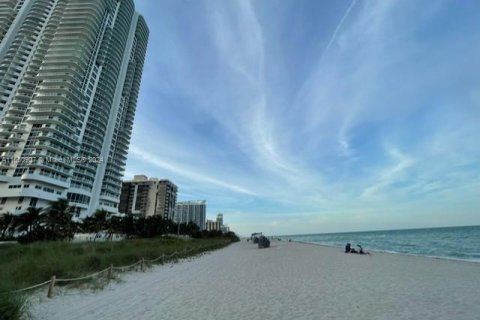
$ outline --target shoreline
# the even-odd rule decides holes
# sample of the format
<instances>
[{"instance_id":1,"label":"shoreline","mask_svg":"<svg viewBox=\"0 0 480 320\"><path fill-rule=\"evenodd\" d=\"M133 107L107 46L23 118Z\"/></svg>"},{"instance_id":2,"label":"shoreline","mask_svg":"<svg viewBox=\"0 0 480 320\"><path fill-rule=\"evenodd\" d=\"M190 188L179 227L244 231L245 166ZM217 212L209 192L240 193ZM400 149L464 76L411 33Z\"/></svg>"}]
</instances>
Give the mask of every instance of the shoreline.
<instances>
[{"instance_id":1,"label":"shoreline","mask_svg":"<svg viewBox=\"0 0 480 320\"><path fill-rule=\"evenodd\" d=\"M369 248L368 252L385 254L396 255L416 257L432 259L444 260L449 261L453 261L469 263L476 265L480 265L480 260L471 260L451 257L441 256L433 256L418 254L400 252L384 250L370 249ZM324 247L331 248L340 248L343 253L344 248L342 246L338 246L312 242L297 240L293 240L290 242L297 242L295 243L305 244Z\"/></svg>"},{"instance_id":2,"label":"shoreline","mask_svg":"<svg viewBox=\"0 0 480 320\"><path fill-rule=\"evenodd\" d=\"M412 228L390 229L366 230L358 231L354 231L332 232L310 233L304 234L279 235L275 235L274 238L291 237L305 236L330 235L355 234L370 233L391 232L416 231L423 230L440 229L463 228L476 227L480 227L480 224L473 225L448 226L432 227L418 227Z\"/></svg>"}]
</instances>

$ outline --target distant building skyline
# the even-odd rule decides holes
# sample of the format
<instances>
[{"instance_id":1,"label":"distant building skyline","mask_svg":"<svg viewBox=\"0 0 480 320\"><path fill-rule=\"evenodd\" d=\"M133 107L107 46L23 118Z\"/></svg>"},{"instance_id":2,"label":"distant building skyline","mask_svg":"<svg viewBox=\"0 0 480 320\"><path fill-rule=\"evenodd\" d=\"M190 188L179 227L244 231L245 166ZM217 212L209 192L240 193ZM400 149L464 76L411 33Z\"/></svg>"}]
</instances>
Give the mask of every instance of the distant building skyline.
<instances>
[{"instance_id":1,"label":"distant building skyline","mask_svg":"<svg viewBox=\"0 0 480 320\"><path fill-rule=\"evenodd\" d=\"M24 212L28 207L44 207L59 198L67 198L74 209L77 218L83 218L99 208L117 214L120 194L142 75L149 34L147 25L143 17L136 12L133 0L85 0L79 1L61 0L7 0L0 3L0 194L1 198L0 213L10 212L16 214Z\"/></svg>"},{"instance_id":2,"label":"distant building skyline","mask_svg":"<svg viewBox=\"0 0 480 320\"><path fill-rule=\"evenodd\" d=\"M174 183L167 179L149 178L145 175L135 175L133 179L123 182L120 200L119 213L139 215L146 217L158 215L165 219L173 219L176 202L178 188Z\"/></svg>"},{"instance_id":3,"label":"distant building skyline","mask_svg":"<svg viewBox=\"0 0 480 320\"><path fill-rule=\"evenodd\" d=\"M192 222L196 224L201 230L205 230L206 214L206 200L192 200L186 201L177 202L175 208L174 223L187 223Z\"/></svg>"},{"instance_id":4,"label":"distant building skyline","mask_svg":"<svg viewBox=\"0 0 480 320\"><path fill-rule=\"evenodd\" d=\"M206 221L206 225L205 229L208 231L221 231L224 233L228 232L229 231L229 227L223 223L223 215L222 213L218 213L216 219L214 220L207 219Z\"/></svg>"}]
</instances>

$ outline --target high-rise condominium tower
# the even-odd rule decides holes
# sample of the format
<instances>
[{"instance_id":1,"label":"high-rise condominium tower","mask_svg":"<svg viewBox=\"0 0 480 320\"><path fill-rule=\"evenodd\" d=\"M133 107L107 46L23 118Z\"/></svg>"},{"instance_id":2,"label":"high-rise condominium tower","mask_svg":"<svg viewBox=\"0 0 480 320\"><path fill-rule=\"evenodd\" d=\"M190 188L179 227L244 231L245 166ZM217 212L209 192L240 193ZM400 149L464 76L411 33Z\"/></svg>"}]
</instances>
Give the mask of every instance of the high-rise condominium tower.
<instances>
[{"instance_id":1,"label":"high-rise condominium tower","mask_svg":"<svg viewBox=\"0 0 480 320\"><path fill-rule=\"evenodd\" d=\"M192 222L196 224L201 230L205 230L206 210L206 200L193 200L191 201L177 202L175 206L174 222L179 223L187 223Z\"/></svg>"},{"instance_id":2,"label":"high-rise condominium tower","mask_svg":"<svg viewBox=\"0 0 480 320\"><path fill-rule=\"evenodd\" d=\"M22 213L28 206L45 207L50 202L61 197L67 198L77 211L77 216L82 217L100 208L117 213L122 180L130 139L149 33L145 20L135 12L133 0L1 0L0 5L0 212Z\"/></svg>"},{"instance_id":3,"label":"high-rise condominium tower","mask_svg":"<svg viewBox=\"0 0 480 320\"><path fill-rule=\"evenodd\" d=\"M123 182L119 208L120 213L140 215L146 217L155 215L159 215L165 219L173 220L178 188L176 185L167 179L148 178L144 175L135 175L133 180Z\"/></svg>"}]
</instances>

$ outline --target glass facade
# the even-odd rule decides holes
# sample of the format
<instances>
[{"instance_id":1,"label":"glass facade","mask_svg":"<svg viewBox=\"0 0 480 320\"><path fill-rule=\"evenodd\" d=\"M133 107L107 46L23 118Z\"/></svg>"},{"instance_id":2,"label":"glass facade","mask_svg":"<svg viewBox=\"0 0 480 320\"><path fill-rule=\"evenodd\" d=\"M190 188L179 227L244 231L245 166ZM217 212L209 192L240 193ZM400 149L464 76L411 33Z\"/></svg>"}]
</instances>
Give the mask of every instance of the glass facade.
<instances>
[{"instance_id":1,"label":"glass facade","mask_svg":"<svg viewBox=\"0 0 480 320\"><path fill-rule=\"evenodd\" d=\"M22 213L26 208L16 205L20 197L26 198L26 205L34 198L37 206L44 206L60 197L67 198L77 209L79 217L89 215L99 208L117 213L123 174L127 156L149 33L145 20L135 12L133 0L81 0L33 0L29 1L15 0L0 4L0 193L7 200L0 207L0 212Z\"/></svg>"}]
</instances>

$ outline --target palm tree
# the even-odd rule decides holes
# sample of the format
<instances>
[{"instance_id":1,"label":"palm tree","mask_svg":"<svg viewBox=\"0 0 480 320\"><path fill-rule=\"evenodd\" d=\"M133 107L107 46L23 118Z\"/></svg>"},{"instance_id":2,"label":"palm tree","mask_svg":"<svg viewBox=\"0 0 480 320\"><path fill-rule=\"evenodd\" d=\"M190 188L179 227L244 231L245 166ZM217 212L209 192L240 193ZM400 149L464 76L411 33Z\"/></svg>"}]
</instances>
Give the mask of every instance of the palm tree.
<instances>
[{"instance_id":1,"label":"palm tree","mask_svg":"<svg viewBox=\"0 0 480 320\"><path fill-rule=\"evenodd\" d=\"M15 221L15 216L12 214L7 212L7 213L4 214L0 216L0 223L1 235L1 239L5 239L5 236L7 232L11 232Z\"/></svg>"},{"instance_id":2,"label":"palm tree","mask_svg":"<svg viewBox=\"0 0 480 320\"><path fill-rule=\"evenodd\" d=\"M94 229L95 235L94 242L100 232L101 231L109 228L109 223L107 220L108 216L108 212L104 209L97 209L93 216L94 220Z\"/></svg>"},{"instance_id":3,"label":"palm tree","mask_svg":"<svg viewBox=\"0 0 480 320\"><path fill-rule=\"evenodd\" d=\"M123 225L122 232L127 236L125 237L130 238L136 234L136 228L135 219L132 213L125 215L122 219L122 227Z\"/></svg>"},{"instance_id":4,"label":"palm tree","mask_svg":"<svg viewBox=\"0 0 480 320\"><path fill-rule=\"evenodd\" d=\"M29 207L25 212L15 217L15 221L14 225L16 229L21 232L26 232L26 235L22 236L22 240L29 242L33 240L39 240L38 236L40 235L38 233L41 220L41 216L42 208Z\"/></svg>"},{"instance_id":5,"label":"palm tree","mask_svg":"<svg viewBox=\"0 0 480 320\"><path fill-rule=\"evenodd\" d=\"M95 211L94 215L93 215L96 220L103 223L104 222L106 221L109 213L107 210L103 209L99 209Z\"/></svg>"},{"instance_id":6,"label":"palm tree","mask_svg":"<svg viewBox=\"0 0 480 320\"><path fill-rule=\"evenodd\" d=\"M111 217L108 223L108 240L110 240L111 241L113 237L113 234L117 233L118 234L123 232L124 228L124 221L122 218L115 216L111 216Z\"/></svg>"},{"instance_id":7,"label":"palm tree","mask_svg":"<svg viewBox=\"0 0 480 320\"><path fill-rule=\"evenodd\" d=\"M61 199L61 198L56 201L52 202L45 212L44 219L46 223L47 229L50 233L50 237L54 240L62 240L69 239L73 238L74 231L74 227L72 219L73 215L72 207L69 206L67 199Z\"/></svg>"},{"instance_id":8,"label":"palm tree","mask_svg":"<svg viewBox=\"0 0 480 320\"><path fill-rule=\"evenodd\" d=\"M16 220L18 221L16 226L18 226L20 231L25 231L29 234L35 228L39 226L42 210L42 208L29 207L26 211L18 216Z\"/></svg>"},{"instance_id":9,"label":"palm tree","mask_svg":"<svg viewBox=\"0 0 480 320\"><path fill-rule=\"evenodd\" d=\"M83 219L82 224L82 229L84 232L93 233L95 234L94 241L95 241L98 236L99 232L103 230L110 229L109 225L109 221L107 219L108 213L109 212L103 209L98 209L94 214Z\"/></svg>"}]
</instances>

